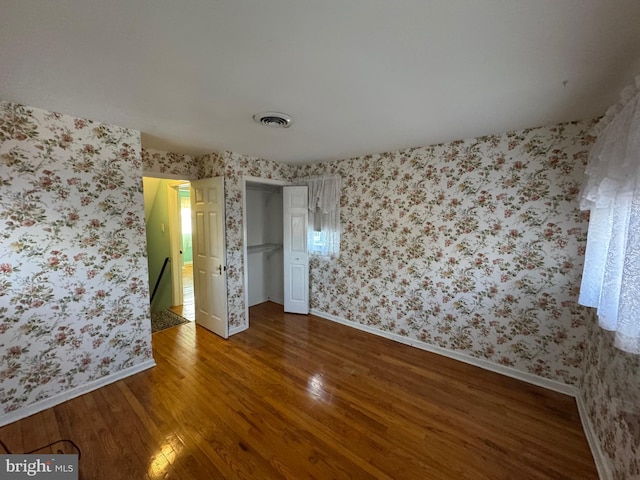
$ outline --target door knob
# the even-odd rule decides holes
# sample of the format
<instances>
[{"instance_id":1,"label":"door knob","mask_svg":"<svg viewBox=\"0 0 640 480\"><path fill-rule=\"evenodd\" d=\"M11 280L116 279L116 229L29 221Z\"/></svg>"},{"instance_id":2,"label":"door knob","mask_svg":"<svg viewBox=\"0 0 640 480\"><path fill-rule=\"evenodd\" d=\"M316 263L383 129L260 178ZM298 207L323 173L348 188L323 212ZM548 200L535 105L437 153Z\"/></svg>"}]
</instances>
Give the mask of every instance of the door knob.
<instances>
[{"instance_id":1,"label":"door knob","mask_svg":"<svg viewBox=\"0 0 640 480\"><path fill-rule=\"evenodd\" d=\"M218 269L219 271L220 276L222 273L222 265L219 265Z\"/></svg>"}]
</instances>

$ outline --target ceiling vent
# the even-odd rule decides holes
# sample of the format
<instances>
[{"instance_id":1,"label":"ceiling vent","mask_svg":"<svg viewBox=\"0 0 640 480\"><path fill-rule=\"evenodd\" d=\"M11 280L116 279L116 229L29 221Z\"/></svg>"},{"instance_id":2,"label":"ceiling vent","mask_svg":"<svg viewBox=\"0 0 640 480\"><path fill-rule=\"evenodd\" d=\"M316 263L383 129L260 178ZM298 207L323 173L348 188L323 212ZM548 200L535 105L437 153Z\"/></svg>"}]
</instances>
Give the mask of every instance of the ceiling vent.
<instances>
[{"instance_id":1,"label":"ceiling vent","mask_svg":"<svg viewBox=\"0 0 640 480\"><path fill-rule=\"evenodd\" d=\"M282 113L274 112L264 112L253 115L253 119L257 122L263 125L270 127L285 128L289 128L293 122L293 118L288 115Z\"/></svg>"}]
</instances>

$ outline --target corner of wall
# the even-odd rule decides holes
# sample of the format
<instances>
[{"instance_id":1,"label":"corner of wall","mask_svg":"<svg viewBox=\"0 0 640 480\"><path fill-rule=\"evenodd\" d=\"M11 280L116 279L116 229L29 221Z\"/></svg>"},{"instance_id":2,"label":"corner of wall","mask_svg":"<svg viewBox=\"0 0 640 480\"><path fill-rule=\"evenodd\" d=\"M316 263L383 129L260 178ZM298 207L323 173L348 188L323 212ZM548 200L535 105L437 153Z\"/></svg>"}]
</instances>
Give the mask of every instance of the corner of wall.
<instances>
[{"instance_id":1,"label":"corner of wall","mask_svg":"<svg viewBox=\"0 0 640 480\"><path fill-rule=\"evenodd\" d=\"M600 480L607 480L613 478L610 466L610 461L604 453L599 438L588 413L588 409L586 405L583 391L580 388L576 395L576 402L582 426L598 472Z\"/></svg>"},{"instance_id":2,"label":"corner of wall","mask_svg":"<svg viewBox=\"0 0 640 480\"><path fill-rule=\"evenodd\" d=\"M156 365L155 360L151 359L143 362L110 375L88 382L84 384L31 404L25 407L5 414L0 416L0 427L4 426L65 402L115 382L126 378L148 369L152 368Z\"/></svg>"},{"instance_id":3,"label":"corner of wall","mask_svg":"<svg viewBox=\"0 0 640 480\"><path fill-rule=\"evenodd\" d=\"M583 365L584 374L580 387L578 398L578 407L587 438L600 474L602 478L640 478L640 430L637 424L640 413L640 356L628 354L614 347L614 334L599 327L595 309L590 309L587 318L589 328L585 342L585 355Z\"/></svg>"},{"instance_id":4,"label":"corner of wall","mask_svg":"<svg viewBox=\"0 0 640 480\"><path fill-rule=\"evenodd\" d=\"M142 179L140 133L130 129L1 101L0 161L5 182L0 182L0 217L7 219L0 234L0 256L3 265L0 271L0 329L3 339L13 339L0 345L0 358L11 358L11 374L0 377L0 403L5 414L13 416L37 407L44 400L57 401L95 382L109 383L123 371L142 367L152 361Z\"/></svg>"}]
</instances>

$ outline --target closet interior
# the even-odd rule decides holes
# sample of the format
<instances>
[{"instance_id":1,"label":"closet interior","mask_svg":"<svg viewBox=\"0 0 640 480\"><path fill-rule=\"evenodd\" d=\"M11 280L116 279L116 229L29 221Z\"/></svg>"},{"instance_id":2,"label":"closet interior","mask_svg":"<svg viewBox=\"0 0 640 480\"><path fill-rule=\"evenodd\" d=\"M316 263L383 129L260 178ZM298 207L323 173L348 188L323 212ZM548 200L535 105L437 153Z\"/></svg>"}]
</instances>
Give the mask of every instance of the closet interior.
<instances>
[{"instance_id":1,"label":"closet interior","mask_svg":"<svg viewBox=\"0 0 640 480\"><path fill-rule=\"evenodd\" d=\"M252 306L268 301L284 304L283 247L283 199L281 186L251 182L246 182L247 272L248 305Z\"/></svg>"}]
</instances>

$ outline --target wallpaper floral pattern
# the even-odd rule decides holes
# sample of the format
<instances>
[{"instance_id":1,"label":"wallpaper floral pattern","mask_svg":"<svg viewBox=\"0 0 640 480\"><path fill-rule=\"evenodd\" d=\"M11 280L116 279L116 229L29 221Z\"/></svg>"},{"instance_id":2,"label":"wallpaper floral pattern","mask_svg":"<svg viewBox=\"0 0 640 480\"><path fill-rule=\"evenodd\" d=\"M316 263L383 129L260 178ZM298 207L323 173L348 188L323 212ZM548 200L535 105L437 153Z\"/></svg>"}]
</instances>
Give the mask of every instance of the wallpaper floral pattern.
<instances>
[{"instance_id":1,"label":"wallpaper floral pattern","mask_svg":"<svg viewBox=\"0 0 640 480\"><path fill-rule=\"evenodd\" d=\"M180 177L186 180L200 178L198 175L199 162L194 158L188 155L162 151L148 148L142 148L141 152L144 176L166 178L169 176L176 177Z\"/></svg>"},{"instance_id":2,"label":"wallpaper floral pattern","mask_svg":"<svg viewBox=\"0 0 640 480\"><path fill-rule=\"evenodd\" d=\"M0 293L0 405L4 414L151 359L151 344L143 203L139 132L10 103L2 102L0 106Z\"/></svg>"},{"instance_id":3,"label":"wallpaper floral pattern","mask_svg":"<svg viewBox=\"0 0 640 480\"><path fill-rule=\"evenodd\" d=\"M311 263L311 307L334 316L568 384L577 384L582 374L586 309L576 304L588 222L577 201L588 150L594 139L588 133L592 123L571 123L548 128L538 128L334 162L315 164L301 168L297 175L336 173L343 178L341 255L336 261L314 257Z\"/></svg>"},{"instance_id":4,"label":"wallpaper floral pattern","mask_svg":"<svg viewBox=\"0 0 640 480\"><path fill-rule=\"evenodd\" d=\"M197 174L196 178L200 179L216 177L217 176L224 176L225 170L224 154L210 153L195 158L197 165Z\"/></svg>"},{"instance_id":5,"label":"wallpaper floral pattern","mask_svg":"<svg viewBox=\"0 0 640 480\"><path fill-rule=\"evenodd\" d=\"M614 347L612 334L598 327L595 310L591 310L589 316L584 369L585 370L581 393L588 410L589 419L600 441L603 452L608 457L612 478L618 480L640 479L640 356L628 354Z\"/></svg>"}]
</instances>

